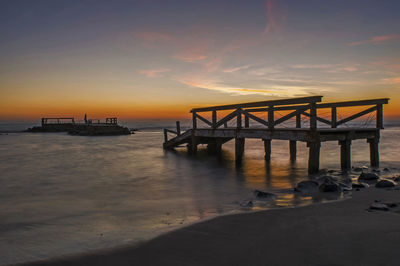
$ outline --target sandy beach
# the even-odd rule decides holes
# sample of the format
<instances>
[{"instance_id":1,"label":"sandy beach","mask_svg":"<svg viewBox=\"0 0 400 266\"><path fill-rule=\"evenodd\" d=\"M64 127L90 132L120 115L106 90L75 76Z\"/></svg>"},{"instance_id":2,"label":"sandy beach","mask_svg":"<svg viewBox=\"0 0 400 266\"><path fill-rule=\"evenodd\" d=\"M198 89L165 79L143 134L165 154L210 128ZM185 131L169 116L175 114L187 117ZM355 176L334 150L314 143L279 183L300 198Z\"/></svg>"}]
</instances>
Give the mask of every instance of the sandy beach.
<instances>
[{"instance_id":1,"label":"sandy beach","mask_svg":"<svg viewBox=\"0 0 400 266\"><path fill-rule=\"evenodd\" d=\"M372 187L361 191L353 191L352 198L342 201L311 205L295 208L278 209L252 213L224 216L200 223L195 224L163 235L137 246L127 246L111 250L78 256L60 258L48 261L42 261L28 265L399 265L398 258L398 246L400 242L400 207L392 207L387 211L368 211L369 206L375 201L400 203L400 194L399 190L380 189Z\"/></svg>"}]
</instances>

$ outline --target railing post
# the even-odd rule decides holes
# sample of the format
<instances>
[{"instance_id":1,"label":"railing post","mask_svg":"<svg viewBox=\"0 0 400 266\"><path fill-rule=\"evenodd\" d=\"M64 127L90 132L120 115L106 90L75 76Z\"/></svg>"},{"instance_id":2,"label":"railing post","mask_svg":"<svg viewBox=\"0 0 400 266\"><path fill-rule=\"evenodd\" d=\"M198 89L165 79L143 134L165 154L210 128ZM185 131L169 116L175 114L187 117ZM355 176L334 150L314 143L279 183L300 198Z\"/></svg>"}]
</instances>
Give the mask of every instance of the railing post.
<instances>
[{"instance_id":1,"label":"railing post","mask_svg":"<svg viewBox=\"0 0 400 266\"><path fill-rule=\"evenodd\" d=\"M193 112L192 117L193 129L196 129L197 127L197 116L196 112Z\"/></svg>"},{"instance_id":2,"label":"railing post","mask_svg":"<svg viewBox=\"0 0 400 266\"><path fill-rule=\"evenodd\" d=\"M242 115L241 108L238 108L237 111L238 111L237 118L237 128L240 129L242 128Z\"/></svg>"},{"instance_id":3,"label":"railing post","mask_svg":"<svg viewBox=\"0 0 400 266\"><path fill-rule=\"evenodd\" d=\"M381 104L377 104L376 119L376 127L381 129L385 128L383 126L383 105Z\"/></svg>"},{"instance_id":4,"label":"railing post","mask_svg":"<svg viewBox=\"0 0 400 266\"><path fill-rule=\"evenodd\" d=\"M245 128L249 128L249 119L248 115L245 114Z\"/></svg>"},{"instance_id":5,"label":"railing post","mask_svg":"<svg viewBox=\"0 0 400 266\"><path fill-rule=\"evenodd\" d=\"M217 114L216 110L213 110L212 113L212 128L215 128L216 127L217 119Z\"/></svg>"},{"instance_id":6,"label":"railing post","mask_svg":"<svg viewBox=\"0 0 400 266\"><path fill-rule=\"evenodd\" d=\"M331 126L332 128L336 128L337 126L337 109L336 107L332 107L331 110Z\"/></svg>"},{"instance_id":7,"label":"railing post","mask_svg":"<svg viewBox=\"0 0 400 266\"><path fill-rule=\"evenodd\" d=\"M181 121L176 121L176 129L178 137L180 134L181 136L180 122Z\"/></svg>"},{"instance_id":8,"label":"railing post","mask_svg":"<svg viewBox=\"0 0 400 266\"><path fill-rule=\"evenodd\" d=\"M315 130L317 127L317 121L316 117L317 115L316 104L317 103L313 102L311 103L310 104L310 128L311 130Z\"/></svg>"},{"instance_id":9,"label":"railing post","mask_svg":"<svg viewBox=\"0 0 400 266\"><path fill-rule=\"evenodd\" d=\"M224 123L224 128L227 128L228 126L227 122Z\"/></svg>"},{"instance_id":10,"label":"railing post","mask_svg":"<svg viewBox=\"0 0 400 266\"><path fill-rule=\"evenodd\" d=\"M269 129L273 129L274 127L274 108L271 104L271 106L269 106L268 111L268 127Z\"/></svg>"},{"instance_id":11,"label":"railing post","mask_svg":"<svg viewBox=\"0 0 400 266\"><path fill-rule=\"evenodd\" d=\"M165 144L168 140L167 129L164 128L164 142Z\"/></svg>"},{"instance_id":12,"label":"railing post","mask_svg":"<svg viewBox=\"0 0 400 266\"><path fill-rule=\"evenodd\" d=\"M296 117L296 128L301 128L301 114L297 114Z\"/></svg>"}]
</instances>

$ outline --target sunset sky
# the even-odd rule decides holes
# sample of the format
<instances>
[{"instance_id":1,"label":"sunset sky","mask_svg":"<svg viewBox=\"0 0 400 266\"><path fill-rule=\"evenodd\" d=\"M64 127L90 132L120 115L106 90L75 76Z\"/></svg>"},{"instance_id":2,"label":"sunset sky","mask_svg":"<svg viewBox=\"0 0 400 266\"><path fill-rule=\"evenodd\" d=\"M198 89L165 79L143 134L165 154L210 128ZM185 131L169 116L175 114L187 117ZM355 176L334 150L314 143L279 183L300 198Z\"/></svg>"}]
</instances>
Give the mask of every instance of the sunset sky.
<instances>
[{"instance_id":1,"label":"sunset sky","mask_svg":"<svg viewBox=\"0 0 400 266\"><path fill-rule=\"evenodd\" d=\"M184 1L92 1L42 1L0 0L0 120L38 119L43 116L81 116L85 113L97 117L116 116L126 119L186 117L191 107L313 95L324 95L324 101L349 100L390 97L392 101L384 108L387 116L400 116L400 0L323 1L319 0Z\"/></svg>"}]
</instances>

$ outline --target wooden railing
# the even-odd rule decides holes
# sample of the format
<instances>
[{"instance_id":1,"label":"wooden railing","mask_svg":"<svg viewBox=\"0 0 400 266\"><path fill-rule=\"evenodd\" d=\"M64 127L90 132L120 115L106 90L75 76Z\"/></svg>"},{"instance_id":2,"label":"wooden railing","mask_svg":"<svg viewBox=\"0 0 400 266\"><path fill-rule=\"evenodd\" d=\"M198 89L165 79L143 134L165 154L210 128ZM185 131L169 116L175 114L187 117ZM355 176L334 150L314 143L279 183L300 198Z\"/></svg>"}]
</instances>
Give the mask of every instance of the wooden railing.
<instances>
[{"instance_id":1,"label":"wooden railing","mask_svg":"<svg viewBox=\"0 0 400 266\"><path fill-rule=\"evenodd\" d=\"M389 99L385 98L381 99L377 99L354 101L325 103L321 103L322 96L307 97L279 100L257 102L197 108L191 110L192 116L193 129L197 129L197 120L201 121L213 129L217 129L223 126L227 129L229 121L236 119L236 128L243 128L242 119L244 116L244 128L250 128L250 120L254 121L260 125L273 129L276 126L290 119L295 117L296 122L294 127L301 128L302 126L301 116L308 118L309 122L309 128L313 130L317 129L317 121L328 125L333 129L348 122L370 113L376 112L376 128L383 128L383 104L387 104ZM355 107L358 106L373 106L342 119L338 120L337 108L342 107ZM330 109L330 120L317 115L317 109ZM275 111L292 111L276 120L275 119ZM226 111L232 110L230 113L218 120L218 111ZM211 112L211 121L198 113ZM266 119L260 117L255 114L261 112L268 112Z\"/></svg>"}]
</instances>

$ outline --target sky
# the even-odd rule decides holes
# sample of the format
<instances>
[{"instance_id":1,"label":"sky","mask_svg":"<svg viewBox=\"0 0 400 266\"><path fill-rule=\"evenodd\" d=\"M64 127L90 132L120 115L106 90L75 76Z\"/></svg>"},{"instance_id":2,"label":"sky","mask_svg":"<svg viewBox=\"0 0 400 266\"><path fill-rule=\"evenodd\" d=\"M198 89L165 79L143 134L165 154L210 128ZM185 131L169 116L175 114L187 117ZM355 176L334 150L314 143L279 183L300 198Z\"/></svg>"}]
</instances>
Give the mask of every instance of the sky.
<instances>
[{"instance_id":1,"label":"sky","mask_svg":"<svg viewBox=\"0 0 400 266\"><path fill-rule=\"evenodd\" d=\"M211 105L317 95L324 95L323 102L387 97L391 99L384 112L387 117L400 117L400 0L339 0L331 1L311 0L187 1L132 1L58 0L44 1L0 0L0 120L35 120L45 116L69 116L81 117L85 112L90 117L101 118L115 116L125 119L176 118L189 116L190 108Z\"/></svg>"}]
</instances>

